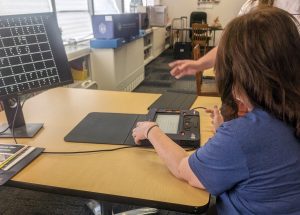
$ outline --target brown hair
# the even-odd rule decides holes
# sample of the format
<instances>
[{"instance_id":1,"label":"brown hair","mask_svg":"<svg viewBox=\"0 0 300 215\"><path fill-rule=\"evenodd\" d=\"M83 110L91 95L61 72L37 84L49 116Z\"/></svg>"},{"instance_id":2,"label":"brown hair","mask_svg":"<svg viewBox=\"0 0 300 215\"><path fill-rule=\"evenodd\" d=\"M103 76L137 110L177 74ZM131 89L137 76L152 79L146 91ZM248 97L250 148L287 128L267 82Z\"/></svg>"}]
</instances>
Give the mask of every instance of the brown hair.
<instances>
[{"instance_id":1,"label":"brown hair","mask_svg":"<svg viewBox=\"0 0 300 215\"><path fill-rule=\"evenodd\" d=\"M300 137L300 36L295 23L299 24L294 17L285 11L274 7L264 7L237 18L230 22L225 30L219 45L215 65L217 83L221 97L222 102L230 106L233 102L232 88L246 94L253 105L261 108L295 128L297 137ZM231 108L236 109L236 105L231 105Z\"/></svg>"},{"instance_id":2,"label":"brown hair","mask_svg":"<svg viewBox=\"0 0 300 215\"><path fill-rule=\"evenodd\" d=\"M274 0L257 0L259 1L259 5L262 5L273 6L274 2ZM252 0L252 2L258 1L256 0Z\"/></svg>"}]
</instances>

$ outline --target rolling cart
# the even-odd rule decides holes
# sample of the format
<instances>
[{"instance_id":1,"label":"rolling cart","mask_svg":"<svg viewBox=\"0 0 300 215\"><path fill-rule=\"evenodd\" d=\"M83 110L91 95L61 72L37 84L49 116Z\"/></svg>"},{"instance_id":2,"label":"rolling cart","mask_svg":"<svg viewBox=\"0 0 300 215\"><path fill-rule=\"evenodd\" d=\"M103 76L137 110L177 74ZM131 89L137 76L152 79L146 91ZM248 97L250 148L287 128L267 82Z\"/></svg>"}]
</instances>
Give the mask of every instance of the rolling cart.
<instances>
[{"instance_id":1,"label":"rolling cart","mask_svg":"<svg viewBox=\"0 0 300 215\"><path fill-rule=\"evenodd\" d=\"M187 41L190 39L188 37L190 29L187 24L187 18L188 17L184 16L179 18L175 18L172 20L171 33L172 38L171 38L174 55L175 60L176 59L191 59L192 47L191 42Z\"/></svg>"}]
</instances>

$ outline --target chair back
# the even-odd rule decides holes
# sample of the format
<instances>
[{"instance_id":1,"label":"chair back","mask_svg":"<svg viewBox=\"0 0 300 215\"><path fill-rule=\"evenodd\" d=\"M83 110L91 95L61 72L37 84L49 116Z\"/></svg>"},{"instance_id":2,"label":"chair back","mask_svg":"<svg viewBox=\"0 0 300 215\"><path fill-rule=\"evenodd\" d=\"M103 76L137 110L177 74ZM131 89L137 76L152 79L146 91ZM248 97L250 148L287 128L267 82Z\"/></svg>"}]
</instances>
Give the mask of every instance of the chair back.
<instances>
[{"instance_id":1,"label":"chair back","mask_svg":"<svg viewBox=\"0 0 300 215\"><path fill-rule=\"evenodd\" d=\"M209 29L210 31L208 24L193 23L192 26L192 46L194 47L198 44L200 45L200 49L203 50L203 54L205 54L207 50L209 43L209 38L210 40L209 33Z\"/></svg>"},{"instance_id":2,"label":"chair back","mask_svg":"<svg viewBox=\"0 0 300 215\"><path fill-rule=\"evenodd\" d=\"M199 11L195 11L197 12L192 12L190 16L190 27L191 27L193 23L207 23L207 13L205 12Z\"/></svg>"},{"instance_id":3,"label":"chair back","mask_svg":"<svg viewBox=\"0 0 300 215\"><path fill-rule=\"evenodd\" d=\"M199 11L195 11L191 13L190 16L190 27L192 27L192 24L195 23L200 23L202 24L207 23L207 13L205 12ZM189 35L190 37L191 39L192 37L192 33L191 31Z\"/></svg>"}]
</instances>

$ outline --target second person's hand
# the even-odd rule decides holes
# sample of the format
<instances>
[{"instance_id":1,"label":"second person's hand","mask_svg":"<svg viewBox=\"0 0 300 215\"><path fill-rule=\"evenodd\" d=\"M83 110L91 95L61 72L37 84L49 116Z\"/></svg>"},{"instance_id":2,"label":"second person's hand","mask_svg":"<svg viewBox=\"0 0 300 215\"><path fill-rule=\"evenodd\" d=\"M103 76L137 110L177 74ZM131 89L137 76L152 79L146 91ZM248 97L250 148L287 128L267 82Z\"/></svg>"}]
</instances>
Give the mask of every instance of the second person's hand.
<instances>
[{"instance_id":1,"label":"second person's hand","mask_svg":"<svg viewBox=\"0 0 300 215\"><path fill-rule=\"evenodd\" d=\"M179 60L169 63L169 65L171 68L170 74L176 78L177 79L179 79L184 76L191 75L195 75L199 70L200 72L199 66L197 61L193 60Z\"/></svg>"}]
</instances>

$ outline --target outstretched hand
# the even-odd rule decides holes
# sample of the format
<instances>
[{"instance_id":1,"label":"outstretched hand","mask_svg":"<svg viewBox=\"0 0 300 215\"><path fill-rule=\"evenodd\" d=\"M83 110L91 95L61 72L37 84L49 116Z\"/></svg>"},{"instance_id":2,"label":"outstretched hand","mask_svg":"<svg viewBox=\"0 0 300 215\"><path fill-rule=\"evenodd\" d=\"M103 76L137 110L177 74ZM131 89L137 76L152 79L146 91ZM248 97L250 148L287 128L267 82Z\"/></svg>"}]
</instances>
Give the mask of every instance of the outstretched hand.
<instances>
[{"instance_id":1,"label":"outstretched hand","mask_svg":"<svg viewBox=\"0 0 300 215\"><path fill-rule=\"evenodd\" d=\"M176 78L177 79L179 79L184 76L190 75L194 75L199 71L200 71L199 65L198 65L197 61L193 60L179 60L169 63L169 65L171 68L170 74Z\"/></svg>"}]
</instances>

